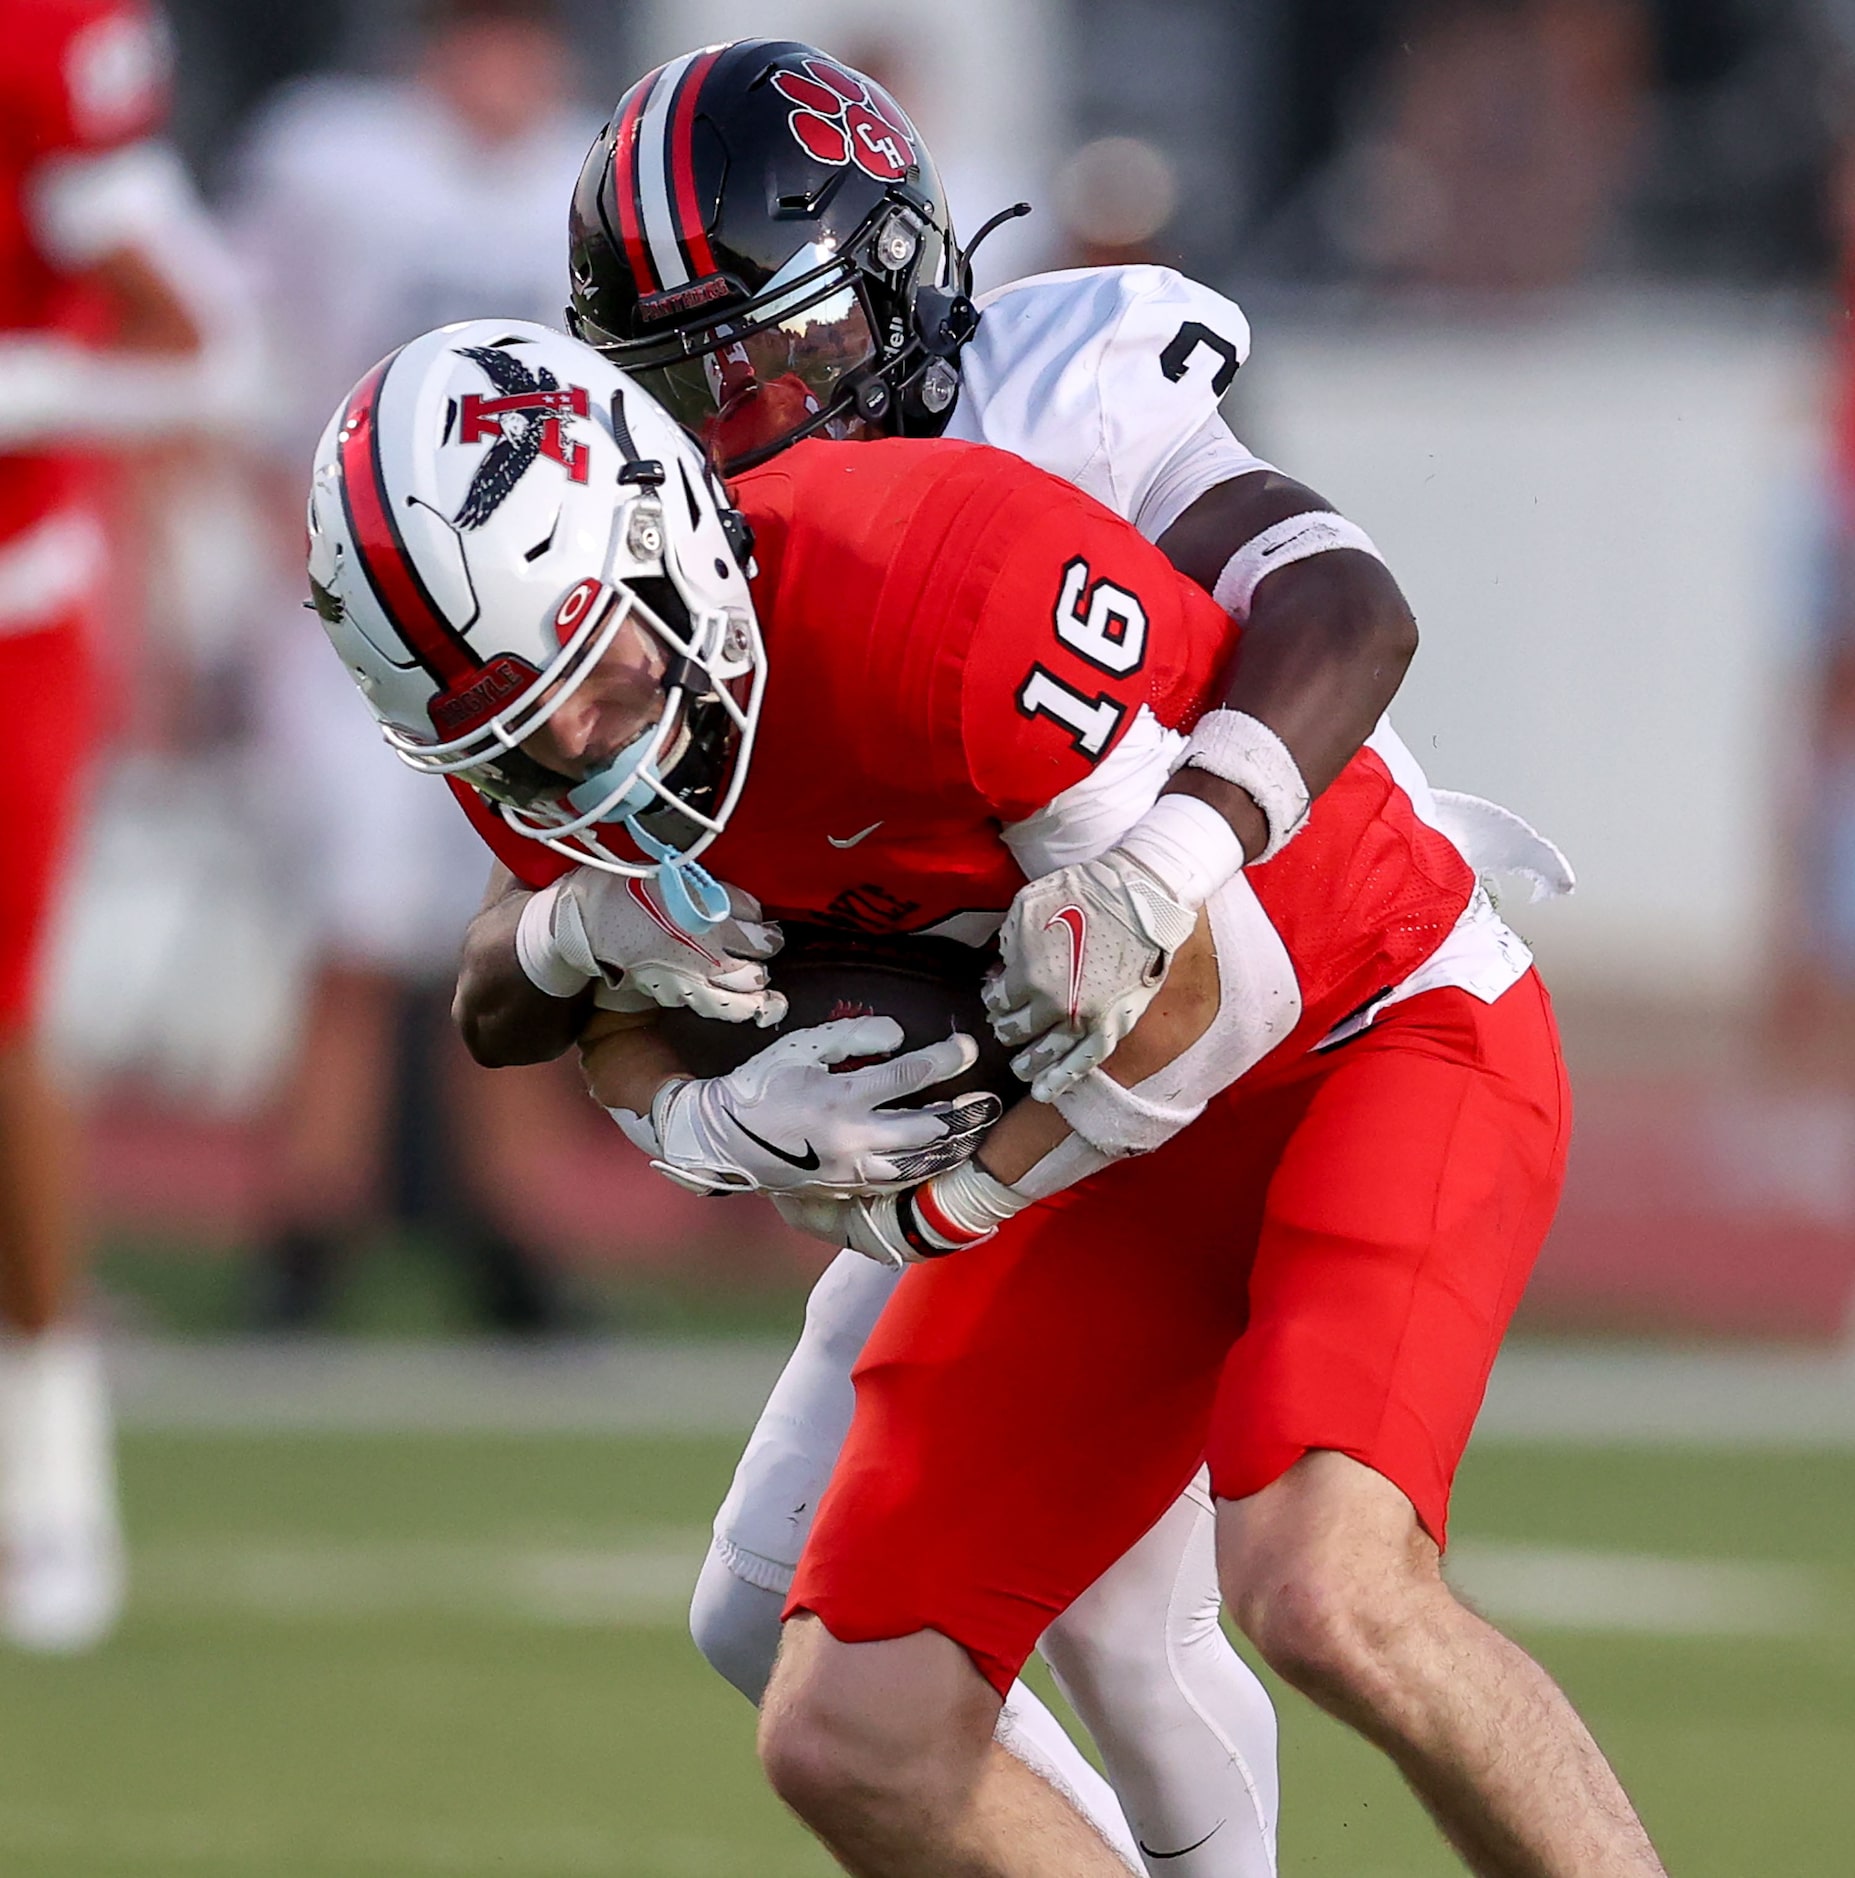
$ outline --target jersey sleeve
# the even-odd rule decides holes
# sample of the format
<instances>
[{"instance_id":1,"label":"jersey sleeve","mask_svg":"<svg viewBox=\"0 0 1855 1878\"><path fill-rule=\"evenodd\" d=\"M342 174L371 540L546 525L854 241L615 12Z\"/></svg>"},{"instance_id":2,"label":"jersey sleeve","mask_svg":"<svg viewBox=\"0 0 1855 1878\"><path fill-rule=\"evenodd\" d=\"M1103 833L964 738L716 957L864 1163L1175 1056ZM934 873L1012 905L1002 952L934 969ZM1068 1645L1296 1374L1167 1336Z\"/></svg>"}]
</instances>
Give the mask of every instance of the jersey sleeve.
<instances>
[{"instance_id":1,"label":"jersey sleeve","mask_svg":"<svg viewBox=\"0 0 1855 1878\"><path fill-rule=\"evenodd\" d=\"M535 890L546 886L570 872L575 863L542 844L517 833L498 815L477 791L452 777L446 780L463 813L496 858L525 886Z\"/></svg>"},{"instance_id":2,"label":"jersey sleeve","mask_svg":"<svg viewBox=\"0 0 1855 1878\"><path fill-rule=\"evenodd\" d=\"M1197 496L1220 481L1269 466L1238 441L1220 416L1220 405L1250 349L1249 323L1234 302L1168 268L1137 266L1043 276L1005 289L984 303L979 333L962 358L966 386L952 432L1002 447L1075 484L1156 540Z\"/></svg>"},{"instance_id":3,"label":"jersey sleeve","mask_svg":"<svg viewBox=\"0 0 1855 1878\"><path fill-rule=\"evenodd\" d=\"M135 0L66 0L45 8L14 70L7 104L23 146L22 198L36 247L58 267L86 267L114 245L113 232L173 189L163 165L179 167L170 152L152 152L148 144L167 116L170 56L160 18Z\"/></svg>"},{"instance_id":4,"label":"jersey sleeve","mask_svg":"<svg viewBox=\"0 0 1855 1878\"><path fill-rule=\"evenodd\" d=\"M989 524L997 552L980 558L986 582L962 672L962 747L966 775L992 814L1008 827L1047 812L1063 796L1088 804L1084 820L1118 812L1119 788L1103 792L1086 788L1136 724L1143 752L1154 731L1193 720L1235 643L1236 627L1125 523L1076 491L1038 477L1022 483Z\"/></svg>"}]
</instances>

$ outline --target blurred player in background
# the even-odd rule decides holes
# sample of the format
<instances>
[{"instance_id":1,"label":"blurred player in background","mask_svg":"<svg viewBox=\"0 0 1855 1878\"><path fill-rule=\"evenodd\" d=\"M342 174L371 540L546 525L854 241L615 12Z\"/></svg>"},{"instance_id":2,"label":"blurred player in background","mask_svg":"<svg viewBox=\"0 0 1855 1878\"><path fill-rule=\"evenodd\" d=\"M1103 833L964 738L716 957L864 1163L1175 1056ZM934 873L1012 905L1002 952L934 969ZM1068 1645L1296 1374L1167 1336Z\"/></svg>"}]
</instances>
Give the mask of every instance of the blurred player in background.
<instances>
[{"instance_id":1,"label":"blurred player in background","mask_svg":"<svg viewBox=\"0 0 1855 1878\"><path fill-rule=\"evenodd\" d=\"M96 1351L77 1324L79 1294L68 1125L34 1042L47 915L72 843L97 716L88 638L113 575L109 461L139 444L198 433L234 413L250 379L229 270L177 158L159 138L166 108L168 57L162 23L138 0L0 0L0 481L0 677L14 725L0 882L0 1308L8 1325L0 1379L0 1608L9 1636L29 1648L81 1648L106 1634L121 1604L122 1567L106 1405Z\"/></svg>"},{"instance_id":2,"label":"blurred player in background","mask_svg":"<svg viewBox=\"0 0 1855 1878\"><path fill-rule=\"evenodd\" d=\"M547 1329L560 1313L551 1278L497 1199L494 1176L542 1105L572 1100L553 1080L483 1077L458 1048L445 1016L458 939L481 890L482 855L443 800L420 788L370 735L300 606L301 468L329 406L370 362L429 325L489 313L558 320L559 208L593 127L569 102L574 90L557 9L545 0L430 0L419 9L412 72L405 81L321 77L292 88L257 123L235 211L243 248L257 267L283 399L274 436L280 633L267 637L264 716L278 774L281 817L321 959L298 1064L284 1103L275 1233L261 1255L255 1315L266 1328L303 1328L325 1317L353 1240L384 1211L436 1229L461 1267L477 1317L493 1329Z\"/></svg>"}]
</instances>

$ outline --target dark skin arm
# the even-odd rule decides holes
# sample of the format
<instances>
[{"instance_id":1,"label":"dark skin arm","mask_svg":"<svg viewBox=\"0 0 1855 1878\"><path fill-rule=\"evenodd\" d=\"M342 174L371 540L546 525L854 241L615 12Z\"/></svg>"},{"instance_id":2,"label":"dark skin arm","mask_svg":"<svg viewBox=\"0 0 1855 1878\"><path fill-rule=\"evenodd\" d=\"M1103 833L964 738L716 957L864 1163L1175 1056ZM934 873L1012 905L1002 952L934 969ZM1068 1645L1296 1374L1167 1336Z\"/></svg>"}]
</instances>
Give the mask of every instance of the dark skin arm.
<instances>
[{"instance_id":1,"label":"dark skin arm","mask_svg":"<svg viewBox=\"0 0 1855 1878\"><path fill-rule=\"evenodd\" d=\"M1224 705L1255 717L1275 731L1295 758L1311 796L1319 796L1363 744L1396 692L1418 644L1416 621L1389 569L1365 553L1337 549L1271 572L1258 587ZM1315 491L1273 471L1258 471L1218 485L1199 498L1157 542L1178 569L1209 593L1232 553L1276 522L1332 506ZM1245 791L1195 767L1177 772L1166 791L1196 795L1223 813L1252 859L1267 843L1262 814Z\"/></svg>"},{"instance_id":2,"label":"dark skin arm","mask_svg":"<svg viewBox=\"0 0 1855 1878\"><path fill-rule=\"evenodd\" d=\"M516 926L530 893L505 866L495 863L480 907L466 932L452 1014L471 1056L490 1068L536 1063L559 1057L577 1041L594 1009L592 987L572 998L553 998L534 985L522 970L515 949Z\"/></svg>"}]
</instances>

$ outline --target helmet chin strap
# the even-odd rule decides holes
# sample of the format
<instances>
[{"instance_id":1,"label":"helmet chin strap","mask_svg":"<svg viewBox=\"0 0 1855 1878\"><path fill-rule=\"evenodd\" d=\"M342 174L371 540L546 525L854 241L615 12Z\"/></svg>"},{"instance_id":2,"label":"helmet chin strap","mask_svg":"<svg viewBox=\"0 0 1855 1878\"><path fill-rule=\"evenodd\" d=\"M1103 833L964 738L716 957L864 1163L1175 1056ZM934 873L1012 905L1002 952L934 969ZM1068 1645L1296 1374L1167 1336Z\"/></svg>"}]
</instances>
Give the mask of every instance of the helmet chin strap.
<instances>
[{"instance_id":1,"label":"helmet chin strap","mask_svg":"<svg viewBox=\"0 0 1855 1878\"><path fill-rule=\"evenodd\" d=\"M727 891L701 866L647 832L637 819L657 798L641 770L636 785L611 805L604 822L620 822L639 849L659 863L654 875L665 912L678 927L693 937L701 937L729 916ZM566 799L582 814L598 807L614 782L635 764L641 747L649 743L653 733L648 731L569 792Z\"/></svg>"},{"instance_id":2,"label":"helmet chin strap","mask_svg":"<svg viewBox=\"0 0 1855 1878\"><path fill-rule=\"evenodd\" d=\"M624 824L633 842L659 862L655 877L665 912L675 924L692 937L701 937L729 916L729 903L726 890L704 868L643 830L635 816L628 816Z\"/></svg>"}]
</instances>

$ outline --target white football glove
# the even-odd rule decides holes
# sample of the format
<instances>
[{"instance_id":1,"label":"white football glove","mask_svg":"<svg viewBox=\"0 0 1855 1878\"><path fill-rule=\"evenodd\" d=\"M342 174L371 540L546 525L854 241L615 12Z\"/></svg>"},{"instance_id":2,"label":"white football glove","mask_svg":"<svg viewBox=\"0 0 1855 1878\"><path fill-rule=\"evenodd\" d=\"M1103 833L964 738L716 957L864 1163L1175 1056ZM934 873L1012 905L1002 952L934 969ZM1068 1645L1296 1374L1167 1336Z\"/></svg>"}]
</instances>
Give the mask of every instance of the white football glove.
<instances>
[{"instance_id":1,"label":"white football glove","mask_svg":"<svg viewBox=\"0 0 1855 1878\"><path fill-rule=\"evenodd\" d=\"M789 1225L840 1249L852 1249L895 1270L922 1260L941 1257L989 1239L1005 1221L1033 1202L1026 1196L998 1181L971 1159L945 1173L898 1193L846 1196L811 1189L773 1195L774 1206Z\"/></svg>"},{"instance_id":2,"label":"white football glove","mask_svg":"<svg viewBox=\"0 0 1855 1878\"><path fill-rule=\"evenodd\" d=\"M1040 1102L1052 1102L1106 1058L1135 1025L1163 983L1174 952L1194 930L1197 910L1176 899L1147 868L1117 848L1029 883L1018 893L999 933L1003 964L983 986L983 998L997 1038L1008 1048L1022 1047L1011 1066Z\"/></svg>"},{"instance_id":3,"label":"white football glove","mask_svg":"<svg viewBox=\"0 0 1855 1878\"><path fill-rule=\"evenodd\" d=\"M985 983L982 994L996 1037L1005 1047L1018 1049L1011 1066L1040 1102L1052 1103L1107 1058L1139 1020L1165 980L1172 956L1193 932L1204 901L1242 866L1243 850L1232 829L1210 805L1184 794L1163 795L1114 847L1098 857L1031 880L1017 895L1000 931L1002 965Z\"/></svg>"},{"instance_id":4,"label":"white football glove","mask_svg":"<svg viewBox=\"0 0 1855 1878\"><path fill-rule=\"evenodd\" d=\"M867 1190L911 1184L966 1160L1003 1110L997 1096L983 1092L910 1108L884 1107L967 1070L978 1058L974 1040L958 1033L919 1050L889 1058L904 1039L900 1025L886 1016L841 1019L781 1037L724 1077L674 1080L657 1093L648 1123L656 1141L653 1165L676 1182L701 1192L789 1190L802 1187ZM890 1059L840 1073L830 1066L874 1055Z\"/></svg>"},{"instance_id":5,"label":"white football glove","mask_svg":"<svg viewBox=\"0 0 1855 1878\"><path fill-rule=\"evenodd\" d=\"M772 1027L786 1016L786 998L769 987L765 961L777 954L783 939L776 925L762 921L758 902L737 888L727 887L730 916L698 938L687 934L668 916L648 881L582 866L532 897L523 910L517 932L517 954L525 974L543 991L558 997L571 996L595 982L595 1002L603 1008L626 1011L685 1006L706 1018Z\"/></svg>"}]
</instances>

